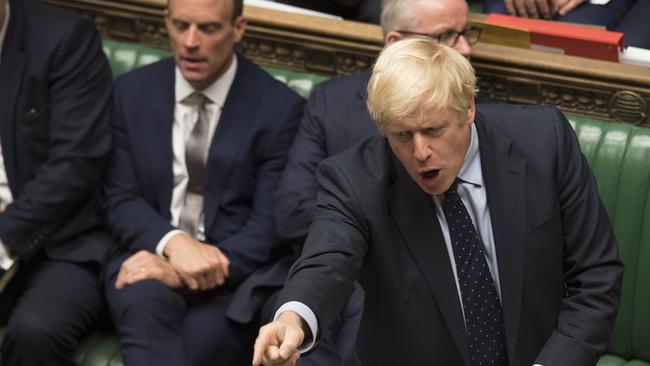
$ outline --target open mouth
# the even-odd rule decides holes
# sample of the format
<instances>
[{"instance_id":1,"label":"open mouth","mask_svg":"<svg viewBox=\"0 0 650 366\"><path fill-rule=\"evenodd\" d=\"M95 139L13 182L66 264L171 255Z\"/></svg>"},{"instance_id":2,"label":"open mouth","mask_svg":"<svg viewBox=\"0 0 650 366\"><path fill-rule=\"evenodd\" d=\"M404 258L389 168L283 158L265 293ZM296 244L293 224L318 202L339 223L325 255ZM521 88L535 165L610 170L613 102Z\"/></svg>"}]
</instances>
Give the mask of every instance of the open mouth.
<instances>
[{"instance_id":1,"label":"open mouth","mask_svg":"<svg viewBox=\"0 0 650 366\"><path fill-rule=\"evenodd\" d=\"M437 177L440 171L441 170L435 169L434 170L430 170L419 174L424 178L427 179L431 179Z\"/></svg>"}]
</instances>

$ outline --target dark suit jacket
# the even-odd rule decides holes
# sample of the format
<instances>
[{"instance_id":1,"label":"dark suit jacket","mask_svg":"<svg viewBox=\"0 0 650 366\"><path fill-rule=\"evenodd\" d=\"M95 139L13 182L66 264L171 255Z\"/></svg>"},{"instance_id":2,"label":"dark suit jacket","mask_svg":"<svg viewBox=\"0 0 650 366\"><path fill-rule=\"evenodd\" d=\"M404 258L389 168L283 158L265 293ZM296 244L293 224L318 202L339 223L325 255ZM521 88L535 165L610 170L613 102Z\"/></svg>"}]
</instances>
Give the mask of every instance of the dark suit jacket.
<instances>
[{"instance_id":1,"label":"dark suit jacket","mask_svg":"<svg viewBox=\"0 0 650 366\"><path fill-rule=\"evenodd\" d=\"M497 253L508 356L510 366L529 366L537 362L545 365L592 366L607 346L619 301L622 267L608 217L600 201L594 179L569 124L558 110L545 108L485 105L477 107L476 123L482 167ZM466 338L460 304L446 248L431 199L409 176L381 136L323 162L318 169L319 190L315 221L309 232L302 256L293 268L278 302L301 301L315 311L321 328L327 327L346 300L353 280L358 279L364 288L366 296L364 316L357 344L357 352L365 365L469 365Z\"/></svg>"},{"instance_id":2,"label":"dark suit jacket","mask_svg":"<svg viewBox=\"0 0 650 366\"><path fill-rule=\"evenodd\" d=\"M275 211L278 233L287 240L296 240L300 247L314 216L314 208L318 186L316 180L316 167L323 160L347 149L366 138L377 135L377 129L367 110L366 104L367 96L367 84L370 77L370 70L327 81L315 87L311 93L300 124L297 135L290 152L288 162L275 195Z\"/></svg>"},{"instance_id":3,"label":"dark suit jacket","mask_svg":"<svg viewBox=\"0 0 650 366\"><path fill-rule=\"evenodd\" d=\"M102 224L100 196L101 180L111 146L110 117L111 73L99 37L92 24L75 15L28 0L10 0L10 17L0 65L0 135L6 173L14 200L0 216L0 239L23 260L27 261L43 248L49 258L82 262L93 261L102 263L111 245L108 236L101 231Z\"/></svg>"},{"instance_id":4,"label":"dark suit jacket","mask_svg":"<svg viewBox=\"0 0 650 366\"><path fill-rule=\"evenodd\" d=\"M244 57L239 56L236 75L225 102L221 116L210 147L207 163L204 196L204 213L207 242L216 244L230 260L230 276L227 281L229 286L235 286L252 273L275 258L278 242L274 228L272 196L284 166L289 147L295 135L304 100ZM126 252L135 252L143 249L154 252L158 241L172 229L170 207L173 188L172 154L172 128L174 113L174 61L167 59L127 74L116 81L114 96L114 115L115 142L113 155L105 185L108 223Z\"/></svg>"}]
</instances>

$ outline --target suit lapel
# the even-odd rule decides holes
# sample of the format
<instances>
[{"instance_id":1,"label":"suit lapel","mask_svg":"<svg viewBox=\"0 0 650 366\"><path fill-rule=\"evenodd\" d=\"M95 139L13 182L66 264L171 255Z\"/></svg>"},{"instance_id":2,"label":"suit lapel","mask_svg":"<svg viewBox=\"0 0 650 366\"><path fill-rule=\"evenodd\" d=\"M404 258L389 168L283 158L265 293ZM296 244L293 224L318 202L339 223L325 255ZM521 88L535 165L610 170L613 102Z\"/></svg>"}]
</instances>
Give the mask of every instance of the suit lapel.
<instances>
[{"instance_id":1,"label":"suit lapel","mask_svg":"<svg viewBox=\"0 0 650 366\"><path fill-rule=\"evenodd\" d=\"M211 142L206 169L206 178L204 194L204 207L206 231L209 231L215 219L219 201L240 148L248 137L249 127L253 122L257 113L261 95L256 88L254 77L255 73L248 61L238 56L238 65L236 74L224 104L220 119Z\"/></svg>"},{"instance_id":2,"label":"suit lapel","mask_svg":"<svg viewBox=\"0 0 650 366\"><path fill-rule=\"evenodd\" d=\"M0 66L0 117L0 135L5 168L12 192L16 192L16 170L14 154L14 126L22 116L18 106L22 105L18 100L22 86L24 69L27 61L27 57L23 50L24 45L23 16L22 4L12 1L11 6L12 11L5 39Z\"/></svg>"},{"instance_id":3,"label":"suit lapel","mask_svg":"<svg viewBox=\"0 0 650 366\"><path fill-rule=\"evenodd\" d=\"M447 250L433 204L430 196L423 192L411 178L394 155L389 151L392 161L392 171L397 173L395 183L388 192L389 206L393 217L421 274L426 282L439 308L466 364L470 364L468 356L468 347L460 303L454 277L452 272Z\"/></svg>"},{"instance_id":4,"label":"suit lapel","mask_svg":"<svg viewBox=\"0 0 650 366\"><path fill-rule=\"evenodd\" d=\"M526 165L524 160L513 156L509 152L511 142L505 132L496 130L496 126L482 123L477 113L477 130L480 143L479 147L481 159L482 171L486 188L488 205L491 218L498 263L508 356L510 363L515 362L513 354L518 336L518 328L522 302L522 291L524 271L524 246L526 203Z\"/></svg>"},{"instance_id":5,"label":"suit lapel","mask_svg":"<svg viewBox=\"0 0 650 366\"><path fill-rule=\"evenodd\" d=\"M151 101L143 111L142 126L140 133L144 137L138 140L147 145L145 149L149 157L148 162L153 172L163 172L151 174L156 178L149 188L155 191L161 210L171 217L169 210L174 186L173 179L173 164L172 133L175 105L175 65L172 59L167 59L168 66L166 71L156 75L158 87L150 88L151 96L147 99Z\"/></svg>"}]
</instances>

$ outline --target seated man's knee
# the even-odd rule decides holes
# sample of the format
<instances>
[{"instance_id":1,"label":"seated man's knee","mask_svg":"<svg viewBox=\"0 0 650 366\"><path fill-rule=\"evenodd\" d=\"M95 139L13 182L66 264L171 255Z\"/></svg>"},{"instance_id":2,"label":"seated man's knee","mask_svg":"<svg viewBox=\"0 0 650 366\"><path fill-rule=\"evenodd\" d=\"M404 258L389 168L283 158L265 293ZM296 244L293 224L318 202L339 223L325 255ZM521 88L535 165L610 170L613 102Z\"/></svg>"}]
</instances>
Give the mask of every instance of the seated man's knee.
<instances>
[{"instance_id":1,"label":"seated man's knee","mask_svg":"<svg viewBox=\"0 0 650 366\"><path fill-rule=\"evenodd\" d=\"M8 332L4 342L7 342L6 347L10 348L17 353L38 351L38 353L44 354L63 351L70 354L78 344L78 335L74 325L68 324L61 319L52 318L41 312L17 308L11 316L7 325Z\"/></svg>"}]
</instances>

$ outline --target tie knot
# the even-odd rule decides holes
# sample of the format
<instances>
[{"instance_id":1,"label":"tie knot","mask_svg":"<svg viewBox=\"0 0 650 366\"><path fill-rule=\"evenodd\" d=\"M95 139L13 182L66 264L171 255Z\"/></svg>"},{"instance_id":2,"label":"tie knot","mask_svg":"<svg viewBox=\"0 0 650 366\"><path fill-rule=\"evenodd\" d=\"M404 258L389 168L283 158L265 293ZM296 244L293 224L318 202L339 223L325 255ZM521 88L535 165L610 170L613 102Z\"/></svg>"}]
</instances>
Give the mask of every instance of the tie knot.
<instances>
[{"instance_id":1,"label":"tie knot","mask_svg":"<svg viewBox=\"0 0 650 366\"><path fill-rule=\"evenodd\" d=\"M460 198L459 197L457 191L459 180L457 177L452 184L446 192L445 192L443 204L443 209L446 210L450 203L454 202L455 201Z\"/></svg>"},{"instance_id":2,"label":"tie knot","mask_svg":"<svg viewBox=\"0 0 650 366\"><path fill-rule=\"evenodd\" d=\"M186 103L189 105L197 106L199 108L204 108L207 104L211 103L210 99L202 93L198 92L195 92L189 96L185 99Z\"/></svg>"}]
</instances>

